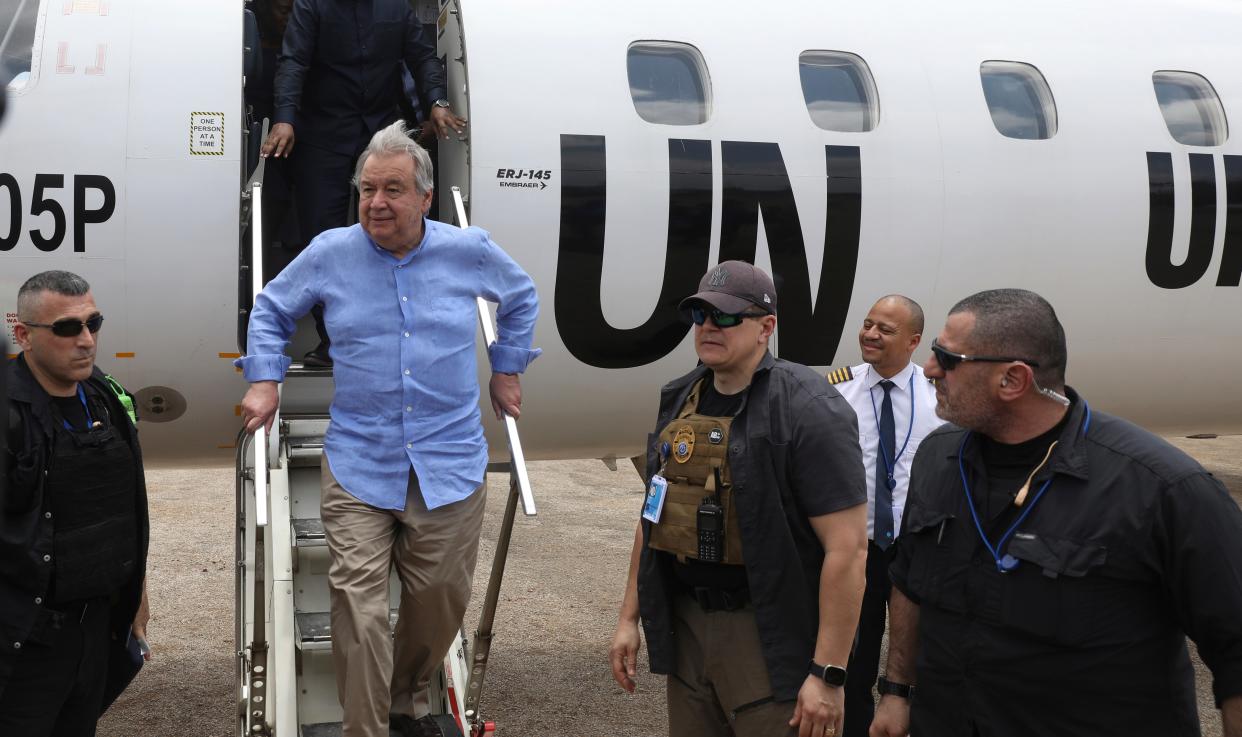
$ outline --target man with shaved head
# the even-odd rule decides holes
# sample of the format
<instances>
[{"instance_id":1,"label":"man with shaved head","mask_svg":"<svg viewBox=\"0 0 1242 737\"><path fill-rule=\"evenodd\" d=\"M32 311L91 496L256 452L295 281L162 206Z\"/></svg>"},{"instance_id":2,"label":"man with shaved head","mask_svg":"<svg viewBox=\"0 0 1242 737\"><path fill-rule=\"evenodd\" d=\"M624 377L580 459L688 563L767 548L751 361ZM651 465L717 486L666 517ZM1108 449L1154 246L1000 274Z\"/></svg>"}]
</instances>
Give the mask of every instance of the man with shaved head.
<instances>
[{"instance_id":1,"label":"man with shaved head","mask_svg":"<svg viewBox=\"0 0 1242 737\"><path fill-rule=\"evenodd\" d=\"M887 678L913 686L914 699L883 694L870 731L873 736L965 737L1199 735L1195 685L1186 639L1190 636L1213 676L1213 691L1227 737L1242 736L1242 514L1221 484L1187 455L1142 429L1097 410L1065 383L1066 335L1051 305L1036 293L1018 289L998 289L967 296L952 309L924 368L936 384L938 414L950 422L924 440L914 461L908 501L890 575L892 583Z\"/></svg>"},{"instance_id":2,"label":"man with shaved head","mask_svg":"<svg viewBox=\"0 0 1242 737\"><path fill-rule=\"evenodd\" d=\"M876 685L889 593L888 567L906 499L911 463L922 439L944 422L935 415L935 394L920 368L910 360L921 340L924 323L923 311L917 302L905 296L894 294L880 298L869 311L857 336L864 363L831 372L829 378L857 415L868 493L868 531L867 582L860 614L857 643L849 663L849 678L845 687L844 737L865 737L876 707L872 688ZM903 693L903 685L880 681L880 693Z\"/></svg>"},{"instance_id":3,"label":"man with shaved head","mask_svg":"<svg viewBox=\"0 0 1242 737\"><path fill-rule=\"evenodd\" d=\"M0 488L0 735L83 737L95 734L96 720L141 665L139 647L148 619L144 581L148 536L148 513L141 455L134 420L132 398L95 365L97 337L104 320L85 279L67 271L46 271L29 278L19 290L14 338L22 353L7 367L9 400L7 474Z\"/></svg>"}]
</instances>

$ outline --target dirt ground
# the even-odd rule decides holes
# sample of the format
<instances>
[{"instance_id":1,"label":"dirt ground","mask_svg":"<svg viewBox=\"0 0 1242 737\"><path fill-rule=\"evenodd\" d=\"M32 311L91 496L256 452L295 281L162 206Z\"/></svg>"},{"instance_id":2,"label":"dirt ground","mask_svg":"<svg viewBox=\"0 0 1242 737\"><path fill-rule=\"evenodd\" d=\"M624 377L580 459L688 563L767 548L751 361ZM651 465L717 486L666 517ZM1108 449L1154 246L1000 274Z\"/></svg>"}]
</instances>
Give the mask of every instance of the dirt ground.
<instances>
[{"instance_id":1,"label":"dirt ground","mask_svg":"<svg viewBox=\"0 0 1242 737\"><path fill-rule=\"evenodd\" d=\"M540 512L533 520L518 516L495 628L496 634L480 712L506 737L540 737L554 734L578 737L665 737L663 677L640 673L638 693L626 694L613 683L606 663L642 489L635 472L624 462L615 473L598 461L536 462L529 468ZM149 581L153 615L148 634L156 656L100 723L100 737L233 737L235 705L233 623L233 468L151 470L148 474L152 527ZM1170 438L1221 478L1237 499L1242 499L1242 435L1208 440ZM473 629L487 581L507 490L507 476L490 477L491 490L467 631ZM1206 737L1221 735L1220 720L1211 700L1210 678L1196 660L1203 732Z\"/></svg>"}]
</instances>

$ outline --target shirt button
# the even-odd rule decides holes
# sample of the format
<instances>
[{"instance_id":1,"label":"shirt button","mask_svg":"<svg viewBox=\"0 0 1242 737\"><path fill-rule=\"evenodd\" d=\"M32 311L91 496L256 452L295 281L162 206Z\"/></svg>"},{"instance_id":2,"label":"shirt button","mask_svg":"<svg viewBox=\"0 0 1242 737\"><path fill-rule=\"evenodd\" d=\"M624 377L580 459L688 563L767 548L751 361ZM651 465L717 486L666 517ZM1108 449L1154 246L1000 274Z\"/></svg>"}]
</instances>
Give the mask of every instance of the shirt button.
<instances>
[{"instance_id":1,"label":"shirt button","mask_svg":"<svg viewBox=\"0 0 1242 737\"><path fill-rule=\"evenodd\" d=\"M407 331L406 331L403 333L404 337L408 338L410 337L410 333Z\"/></svg>"},{"instance_id":2,"label":"shirt button","mask_svg":"<svg viewBox=\"0 0 1242 737\"><path fill-rule=\"evenodd\" d=\"M51 555L49 555L45 554L43 557L43 561L46 562L50 562L51 560Z\"/></svg>"},{"instance_id":3,"label":"shirt button","mask_svg":"<svg viewBox=\"0 0 1242 737\"><path fill-rule=\"evenodd\" d=\"M50 511L45 513L44 515L46 519L50 519L52 517L52 513Z\"/></svg>"},{"instance_id":4,"label":"shirt button","mask_svg":"<svg viewBox=\"0 0 1242 737\"><path fill-rule=\"evenodd\" d=\"M401 300L404 302L408 301L408 297L402 295Z\"/></svg>"},{"instance_id":5,"label":"shirt button","mask_svg":"<svg viewBox=\"0 0 1242 737\"><path fill-rule=\"evenodd\" d=\"M411 371L408 369L407 369L403 371L405 375L410 375Z\"/></svg>"},{"instance_id":6,"label":"shirt button","mask_svg":"<svg viewBox=\"0 0 1242 737\"><path fill-rule=\"evenodd\" d=\"M407 406L406 405L405 410L407 413L412 411L412 406Z\"/></svg>"},{"instance_id":7,"label":"shirt button","mask_svg":"<svg viewBox=\"0 0 1242 737\"><path fill-rule=\"evenodd\" d=\"M13 644L13 648L16 649L21 649L23 643L19 642L14 642Z\"/></svg>"},{"instance_id":8,"label":"shirt button","mask_svg":"<svg viewBox=\"0 0 1242 737\"><path fill-rule=\"evenodd\" d=\"M407 442L406 446L408 450L412 448L412 442Z\"/></svg>"},{"instance_id":9,"label":"shirt button","mask_svg":"<svg viewBox=\"0 0 1242 737\"><path fill-rule=\"evenodd\" d=\"M42 597L35 597L34 601L36 605L41 605L42 601Z\"/></svg>"}]
</instances>

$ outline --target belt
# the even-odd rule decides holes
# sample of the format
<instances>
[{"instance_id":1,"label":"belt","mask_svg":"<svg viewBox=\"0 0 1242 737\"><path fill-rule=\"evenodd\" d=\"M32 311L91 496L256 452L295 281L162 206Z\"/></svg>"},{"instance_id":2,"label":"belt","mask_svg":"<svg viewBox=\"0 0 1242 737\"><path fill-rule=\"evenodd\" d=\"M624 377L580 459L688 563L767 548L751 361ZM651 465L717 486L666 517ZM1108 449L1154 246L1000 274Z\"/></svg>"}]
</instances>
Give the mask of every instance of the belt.
<instances>
[{"instance_id":1,"label":"belt","mask_svg":"<svg viewBox=\"0 0 1242 737\"><path fill-rule=\"evenodd\" d=\"M707 587L693 587L692 592L693 597L705 612L720 611L734 611L742 608L750 602L750 593L748 589L729 590Z\"/></svg>"}]
</instances>

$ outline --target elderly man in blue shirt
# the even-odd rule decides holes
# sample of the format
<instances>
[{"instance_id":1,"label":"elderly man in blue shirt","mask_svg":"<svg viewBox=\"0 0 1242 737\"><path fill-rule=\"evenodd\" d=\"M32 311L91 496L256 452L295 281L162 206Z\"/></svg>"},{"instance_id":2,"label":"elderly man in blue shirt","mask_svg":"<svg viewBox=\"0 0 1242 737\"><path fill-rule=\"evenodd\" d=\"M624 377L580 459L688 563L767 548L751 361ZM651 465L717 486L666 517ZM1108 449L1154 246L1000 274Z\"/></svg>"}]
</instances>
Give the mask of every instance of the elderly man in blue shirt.
<instances>
[{"instance_id":1,"label":"elderly man in blue shirt","mask_svg":"<svg viewBox=\"0 0 1242 737\"><path fill-rule=\"evenodd\" d=\"M518 376L541 351L530 348L539 305L533 281L482 229L453 227L425 218L432 199L432 165L426 152L409 138L403 122L378 131L358 161L359 225L324 231L259 295L249 324L248 355L237 361L251 385L241 405L247 431L271 425L278 403L277 387L292 361L283 354L299 318L320 302L331 334L335 385L323 460L321 513L331 556L329 575L334 658L346 736L387 737L390 724L404 734L439 734L427 718L427 685L459 629L469 597L484 506L487 453L478 405L475 352L477 296L497 303L498 339L490 348L492 409L519 416L522 395ZM388 586L390 561L395 563L402 585L400 617L393 639L389 637Z\"/></svg>"}]
</instances>

